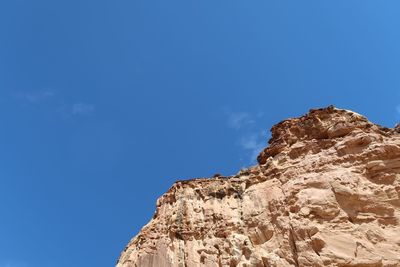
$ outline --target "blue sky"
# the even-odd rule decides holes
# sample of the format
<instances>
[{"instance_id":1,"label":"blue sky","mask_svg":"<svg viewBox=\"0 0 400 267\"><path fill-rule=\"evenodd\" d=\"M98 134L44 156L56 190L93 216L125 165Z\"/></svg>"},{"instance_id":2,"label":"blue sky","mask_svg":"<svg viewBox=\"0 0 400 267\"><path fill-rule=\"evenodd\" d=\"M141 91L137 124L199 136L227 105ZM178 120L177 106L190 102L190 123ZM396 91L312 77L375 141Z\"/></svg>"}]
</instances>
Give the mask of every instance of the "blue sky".
<instances>
[{"instance_id":1,"label":"blue sky","mask_svg":"<svg viewBox=\"0 0 400 267\"><path fill-rule=\"evenodd\" d=\"M11 0L0 2L0 267L112 267L125 245L152 216L157 198L177 179L210 176L216 173L230 175L253 163L258 150L266 144L269 128L280 120L306 113L308 109L332 104L359 112L375 122L391 127L400 119L400 1L205 1L73 0L65 1L43 0Z\"/></svg>"}]
</instances>

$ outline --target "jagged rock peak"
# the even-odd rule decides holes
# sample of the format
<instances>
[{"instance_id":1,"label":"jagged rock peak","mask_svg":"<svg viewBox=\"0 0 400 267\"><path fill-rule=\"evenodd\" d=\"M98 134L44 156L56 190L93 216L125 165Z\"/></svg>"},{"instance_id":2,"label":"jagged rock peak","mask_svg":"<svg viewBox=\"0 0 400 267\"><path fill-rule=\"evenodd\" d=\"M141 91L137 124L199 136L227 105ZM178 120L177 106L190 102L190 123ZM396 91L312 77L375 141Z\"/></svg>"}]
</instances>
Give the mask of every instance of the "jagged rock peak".
<instances>
[{"instance_id":1,"label":"jagged rock peak","mask_svg":"<svg viewBox=\"0 0 400 267\"><path fill-rule=\"evenodd\" d=\"M270 145L258 156L259 164L240 171L235 176L206 178L178 181L158 200L154 216L128 244L118 260L117 267L299 267L307 266L320 267L400 267L400 128L388 129L369 122L365 117L350 111L330 107L312 110L304 116L283 121L273 127Z\"/></svg>"},{"instance_id":2,"label":"jagged rock peak","mask_svg":"<svg viewBox=\"0 0 400 267\"><path fill-rule=\"evenodd\" d=\"M271 129L272 136L268 143L270 145L261 152L257 159L260 164L264 164L268 157L274 156L282 151L285 147L289 147L296 143L296 142L308 140L324 140L342 137L356 130L367 132L375 131L376 132L384 132L393 131L393 130L373 124L367 120L367 118L353 111L342 109L338 109L332 105L325 108L315 109L311 109L306 115L296 118L286 119L275 125Z\"/></svg>"}]
</instances>

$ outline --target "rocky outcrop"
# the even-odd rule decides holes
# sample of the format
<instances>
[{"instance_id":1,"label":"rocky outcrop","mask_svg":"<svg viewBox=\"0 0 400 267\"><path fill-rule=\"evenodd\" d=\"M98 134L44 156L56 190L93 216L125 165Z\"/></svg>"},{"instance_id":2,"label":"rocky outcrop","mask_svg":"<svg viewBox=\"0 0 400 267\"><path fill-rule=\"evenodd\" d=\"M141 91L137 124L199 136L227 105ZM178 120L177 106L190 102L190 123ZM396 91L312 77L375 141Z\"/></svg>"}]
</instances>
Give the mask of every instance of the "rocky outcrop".
<instances>
[{"instance_id":1,"label":"rocky outcrop","mask_svg":"<svg viewBox=\"0 0 400 267\"><path fill-rule=\"evenodd\" d=\"M153 218L126 247L117 263L117 267L151 267L168 266L173 267L218 266L332 266L349 267L400 266L400 135L398 127L391 129L373 124L360 114L331 107L313 110L304 116L283 121L272 127L272 137L267 148L258 156L259 164L242 171L233 176L177 181L157 202L157 208Z\"/></svg>"}]
</instances>

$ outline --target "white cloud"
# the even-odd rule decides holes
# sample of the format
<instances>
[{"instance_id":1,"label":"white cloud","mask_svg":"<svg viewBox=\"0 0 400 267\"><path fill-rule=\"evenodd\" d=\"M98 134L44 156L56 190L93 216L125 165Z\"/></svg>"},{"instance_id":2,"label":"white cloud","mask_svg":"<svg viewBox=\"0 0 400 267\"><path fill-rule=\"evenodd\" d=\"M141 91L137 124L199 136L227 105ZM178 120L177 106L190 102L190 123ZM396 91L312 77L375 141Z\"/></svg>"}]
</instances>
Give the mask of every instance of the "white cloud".
<instances>
[{"instance_id":1,"label":"white cloud","mask_svg":"<svg viewBox=\"0 0 400 267\"><path fill-rule=\"evenodd\" d=\"M230 128L234 129L237 136L236 144L240 147L242 151L241 154L245 156L240 158L248 164L254 164L258 155L267 145L267 132L260 129L260 125L257 125L257 122L264 116L264 112L259 112L254 114L247 112L234 112L227 108L223 109L227 117L227 124Z\"/></svg>"},{"instance_id":2,"label":"white cloud","mask_svg":"<svg viewBox=\"0 0 400 267\"><path fill-rule=\"evenodd\" d=\"M42 90L40 91L22 91L12 92L9 96L19 101L22 107L45 107L49 111L55 111L64 118L70 118L76 116L88 116L94 113L95 109L95 105L85 102L67 102L62 98L60 94L56 95L54 91L50 90ZM0 102L4 99L0 98Z\"/></svg>"},{"instance_id":3,"label":"white cloud","mask_svg":"<svg viewBox=\"0 0 400 267\"><path fill-rule=\"evenodd\" d=\"M243 136L241 138L239 142L240 147L248 153L250 157L250 162L254 162L259 154L266 146L266 138L265 133L262 132L258 133L250 133Z\"/></svg>"},{"instance_id":4,"label":"white cloud","mask_svg":"<svg viewBox=\"0 0 400 267\"><path fill-rule=\"evenodd\" d=\"M227 111L228 119L228 125L232 128L236 130L238 130L249 124L251 124L255 123L255 121L249 113L245 112L233 112Z\"/></svg>"},{"instance_id":5,"label":"white cloud","mask_svg":"<svg viewBox=\"0 0 400 267\"><path fill-rule=\"evenodd\" d=\"M44 101L49 98L53 97L56 94L52 91L48 90L44 91L28 92L18 92L12 95L17 98L33 104L34 103L36 103Z\"/></svg>"},{"instance_id":6,"label":"white cloud","mask_svg":"<svg viewBox=\"0 0 400 267\"><path fill-rule=\"evenodd\" d=\"M93 113L95 109L94 105L86 103L80 102L79 103L75 103L72 107L71 113L74 115L89 115Z\"/></svg>"}]
</instances>

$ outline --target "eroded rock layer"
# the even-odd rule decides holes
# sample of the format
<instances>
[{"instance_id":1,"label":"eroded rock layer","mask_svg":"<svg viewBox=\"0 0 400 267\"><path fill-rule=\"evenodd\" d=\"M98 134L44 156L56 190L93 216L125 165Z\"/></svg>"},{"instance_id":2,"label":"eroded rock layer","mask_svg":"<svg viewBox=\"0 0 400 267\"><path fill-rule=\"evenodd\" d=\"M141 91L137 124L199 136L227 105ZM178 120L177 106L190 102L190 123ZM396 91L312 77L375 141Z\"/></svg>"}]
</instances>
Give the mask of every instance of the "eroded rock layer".
<instances>
[{"instance_id":1,"label":"eroded rock layer","mask_svg":"<svg viewBox=\"0 0 400 267\"><path fill-rule=\"evenodd\" d=\"M378 126L359 114L331 107L313 110L304 116L283 121L271 128L272 136L268 146L258 157L259 164L242 171L235 176L177 181L157 202L157 207L154 217L126 247L118 262L116 267L132 267L261 266L334 266L349 267L400 266L400 131L398 127L391 129Z\"/></svg>"}]
</instances>

